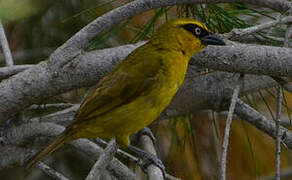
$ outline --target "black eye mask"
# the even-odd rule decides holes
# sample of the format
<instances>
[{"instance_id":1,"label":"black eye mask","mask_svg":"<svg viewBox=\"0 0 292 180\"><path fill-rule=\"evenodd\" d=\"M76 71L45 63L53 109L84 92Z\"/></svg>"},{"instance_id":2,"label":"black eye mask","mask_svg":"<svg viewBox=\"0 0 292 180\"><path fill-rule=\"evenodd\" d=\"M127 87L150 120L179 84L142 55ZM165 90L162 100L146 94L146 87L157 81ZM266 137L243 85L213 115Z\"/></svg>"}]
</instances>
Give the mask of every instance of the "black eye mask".
<instances>
[{"instance_id":1,"label":"black eye mask","mask_svg":"<svg viewBox=\"0 0 292 180\"><path fill-rule=\"evenodd\" d=\"M210 34L211 33L201 27L195 24L190 23L188 24L182 25L182 27L186 30L190 32L195 36L199 38L206 36ZM200 32L198 35L197 31L198 33L197 29L201 30L200 31Z\"/></svg>"},{"instance_id":2,"label":"black eye mask","mask_svg":"<svg viewBox=\"0 0 292 180\"><path fill-rule=\"evenodd\" d=\"M186 30L190 32L196 37L201 40L202 44L207 45L226 45L222 39L220 37L213 33L209 32L205 29L195 24L189 23L181 26Z\"/></svg>"}]
</instances>

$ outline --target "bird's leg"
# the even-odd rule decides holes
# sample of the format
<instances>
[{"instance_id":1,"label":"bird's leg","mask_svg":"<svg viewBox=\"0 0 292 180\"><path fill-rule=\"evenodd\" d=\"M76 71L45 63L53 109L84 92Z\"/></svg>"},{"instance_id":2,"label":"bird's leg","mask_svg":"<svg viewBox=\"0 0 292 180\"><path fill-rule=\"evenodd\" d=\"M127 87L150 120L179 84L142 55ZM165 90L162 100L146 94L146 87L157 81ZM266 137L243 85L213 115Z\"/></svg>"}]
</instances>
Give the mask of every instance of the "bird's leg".
<instances>
[{"instance_id":1,"label":"bird's leg","mask_svg":"<svg viewBox=\"0 0 292 180\"><path fill-rule=\"evenodd\" d=\"M161 160L156 156L150 153L148 153L134 146L130 145L129 144L128 149L131 151L141 158L142 158L142 162L141 160L138 164L145 173L146 171L148 166L152 164L153 164L159 168L160 168L162 172L164 177L165 177L165 167Z\"/></svg>"},{"instance_id":2,"label":"bird's leg","mask_svg":"<svg viewBox=\"0 0 292 180\"><path fill-rule=\"evenodd\" d=\"M135 134L134 134L130 137L130 141L134 144L138 144L137 143L139 139L142 135L146 135L149 136L153 143L154 145L156 141L156 139L152 132L150 128L146 127L142 129Z\"/></svg>"},{"instance_id":3,"label":"bird's leg","mask_svg":"<svg viewBox=\"0 0 292 180\"><path fill-rule=\"evenodd\" d=\"M146 171L148 166L152 164L156 166L161 169L164 177L165 175L165 167L161 160L155 155L152 154L144 151L143 150L131 145L128 145L128 150L132 152L138 156L139 157L139 161L137 163L141 168L145 173ZM152 132L148 127L144 128L137 133L131 137L131 142L133 141L138 142L139 138L143 135L148 135L153 142L153 144L156 140ZM129 144L129 142L128 135L124 136L121 135L117 137L117 142L118 140L119 144Z\"/></svg>"}]
</instances>

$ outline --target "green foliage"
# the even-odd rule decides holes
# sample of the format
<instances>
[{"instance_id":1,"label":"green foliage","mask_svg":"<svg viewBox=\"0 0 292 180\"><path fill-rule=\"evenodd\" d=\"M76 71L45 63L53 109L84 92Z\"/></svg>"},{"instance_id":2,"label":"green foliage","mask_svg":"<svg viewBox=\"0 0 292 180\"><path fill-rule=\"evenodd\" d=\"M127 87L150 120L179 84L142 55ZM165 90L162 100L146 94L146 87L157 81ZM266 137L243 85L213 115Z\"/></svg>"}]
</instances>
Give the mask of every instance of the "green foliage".
<instances>
[{"instance_id":1,"label":"green foliage","mask_svg":"<svg viewBox=\"0 0 292 180\"><path fill-rule=\"evenodd\" d=\"M159 19L165 12L165 8L161 8L157 10L156 11L152 17L144 27L142 30L138 30L136 36L131 40L132 44L134 42L139 42L137 41L142 40L146 38L146 37L150 37L153 33L155 30L155 25Z\"/></svg>"},{"instance_id":2,"label":"green foliage","mask_svg":"<svg viewBox=\"0 0 292 180\"><path fill-rule=\"evenodd\" d=\"M185 5L179 6L177 10L179 15L179 16L186 17L192 17L198 19L206 24L208 28L215 32L222 33L230 32L232 29L237 28L245 28L251 26L243 20L241 20L237 15L240 13L238 12L249 11L246 9L241 10L240 8L236 9L234 9L231 13L228 9L227 11L227 7L215 4L206 5L202 4L204 5Z\"/></svg>"},{"instance_id":3,"label":"green foliage","mask_svg":"<svg viewBox=\"0 0 292 180\"><path fill-rule=\"evenodd\" d=\"M247 143L248 141L248 146L251 158L253 162L254 172L254 178L257 179L259 175L257 164L258 164L256 158L252 142L251 141L251 140L248 129L246 126L246 124L242 121L241 120L242 127L244 130L246 137Z\"/></svg>"},{"instance_id":4,"label":"green foliage","mask_svg":"<svg viewBox=\"0 0 292 180\"><path fill-rule=\"evenodd\" d=\"M177 116L169 119L169 126L173 136L172 141L174 142L175 140L182 149L184 149L186 142L186 141L189 140L188 138L190 134L193 137L194 137L193 130L192 130L190 121L191 117L187 116ZM183 130L183 135L181 139L178 141L176 141L178 127L180 125L182 125L184 132ZM190 139L194 140L194 138L192 138Z\"/></svg>"}]
</instances>

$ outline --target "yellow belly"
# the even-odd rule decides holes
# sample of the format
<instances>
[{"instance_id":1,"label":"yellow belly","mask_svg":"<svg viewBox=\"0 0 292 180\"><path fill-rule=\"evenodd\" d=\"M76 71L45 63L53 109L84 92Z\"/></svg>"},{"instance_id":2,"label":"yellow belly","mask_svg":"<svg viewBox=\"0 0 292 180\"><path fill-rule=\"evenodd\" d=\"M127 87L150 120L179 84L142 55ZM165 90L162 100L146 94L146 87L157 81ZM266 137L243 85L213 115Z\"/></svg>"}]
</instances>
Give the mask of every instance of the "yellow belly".
<instances>
[{"instance_id":1,"label":"yellow belly","mask_svg":"<svg viewBox=\"0 0 292 180\"><path fill-rule=\"evenodd\" d=\"M167 106L170 102L173 96L177 90L177 86L172 88L166 88L158 89L147 95L139 97L127 104L121 106L105 114L94 119L83 122L79 125L79 138L83 136L88 137L90 133L92 137L110 138L125 134L130 135L138 131L148 125L156 119ZM162 97L160 93L164 93Z\"/></svg>"},{"instance_id":2,"label":"yellow belly","mask_svg":"<svg viewBox=\"0 0 292 180\"><path fill-rule=\"evenodd\" d=\"M104 114L89 120L83 121L78 125L78 131L74 138L88 138L92 137L111 138L115 138L119 139L123 138L123 144L127 144L128 138L131 134L135 133L148 125L156 119L157 119L162 112L168 105L180 86L182 84L187 66L187 63L183 62L178 62L178 64L173 64L169 63L170 65L167 72L164 71L156 83L152 83L154 84L147 93L139 95L138 97L132 100L128 103L115 108L108 112ZM170 60L173 58L169 58Z\"/></svg>"}]
</instances>

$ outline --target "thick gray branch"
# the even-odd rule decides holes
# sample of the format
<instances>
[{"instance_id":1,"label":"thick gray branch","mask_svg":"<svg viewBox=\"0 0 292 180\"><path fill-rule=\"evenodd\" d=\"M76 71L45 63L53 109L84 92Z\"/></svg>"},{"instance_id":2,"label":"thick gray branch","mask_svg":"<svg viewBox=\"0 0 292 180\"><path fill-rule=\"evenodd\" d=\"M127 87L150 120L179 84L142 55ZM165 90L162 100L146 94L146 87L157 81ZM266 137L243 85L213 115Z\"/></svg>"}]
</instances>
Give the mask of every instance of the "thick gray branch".
<instances>
[{"instance_id":1,"label":"thick gray branch","mask_svg":"<svg viewBox=\"0 0 292 180\"><path fill-rule=\"evenodd\" d=\"M287 76L292 77L292 59L291 54L292 50L287 48L273 47L269 46L247 45L233 45L231 46L225 46L221 47L217 46L209 47L200 52L193 56L193 60L190 62L193 64L218 70L251 74L259 74L275 76L279 77L282 76Z\"/></svg>"},{"instance_id":2,"label":"thick gray branch","mask_svg":"<svg viewBox=\"0 0 292 180\"><path fill-rule=\"evenodd\" d=\"M4 102L0 106L0 116L1 122L10 117L16 112L33 104L39 104L42 100L57 94L71 90L78 87L87 86L94 84L110 70L114 66L134 49L138 46L129 45L111 49L101 50L83 54L77 57L72 61L57 72L53 72L49 70L47 62L42 62L34 67L15 75L12 77L4 81L0 85L0 103Z\"/></svg>"},{"instance_id":3,"label":"thick gray branch","mask_svg":"<svg viewBox=\"0 0 292 180\"><path fill-rule=\"evenodd\" d=\"M232 88L235 86L238 79L238 76L231 73L219 72L212 73L202 76L195 78L186 78L183 85L172 101L170 105L164 114L171 116L172 115L193 113L195 109L196 110L211 108L216 109L220 108L221 102L226 93L232 92ZM241 96L245 95L263 88L270 87L278 84L271 78L266 76L246 75L244 79L244 85L241 89ZM71 123L79 105L75 105L71 107L51 114L31 119L31 121L51 122L60 124L66 126ZM188 73L187 77L193 74L197 73L195 68L191 66ZM175 112L171 111L175 109Z\"/></svg>"},{"instance_id":4,"label":"thick gray branch","mask_svg":"<svg viewBox=\"0 0 292 180\"><path fill-rule=\"evenodd\" d=\"M9 131L5 132L5 136L3 138L3 142L5 142L5 146L0 146L0 169L11 166L16 165L23 165L26 160L32 155L32 150L40 149L39 145L44 146L49 142L49 137L54 137L62 132L64 129L62 126L51 123L30 123L28 124L24 124L20 126L9 129ZM91 141L84 139L80 139L69 143L80 151L88 156L88 160L92 161L96 161L100 155L103 151L103 149L99 147ZM117 160L118 159L113 159L107 168L107 170L120 179L128 180L127 179L135 180L136 176L124 165Z\"/></svg>"},{"instance_id":5,"label":"thick gray branch","mask_svg":"<svg viewBox=\"0 0 292 180\"><path fill-rule=\"evenodd\" d=\"M16 113L33 104L38 104L46 98L83 86L89 86L94 84L132 51L142 43L129 45L83 53L57 71L58 72L51 72L46 61L39 64L4 81L0 85L0 123L3 123L7 118L11 117ZM206 48L203 52L197 54L191 62L193 64L197 64L211 68L218 69L222 69L230 71L237 71L251 73L259 73L277 76L284 75L291 75L292 69L292 64L291 49L263 46L251 46L237 45L239 46L218 47L214 46ZM193 91L182 87L182 89L187 95L189 91ZM207 85L205 81L201 86ZM192 86L185 83L185 86ZM217 81L221 81L218 77Z\"/></svg>"}]
</instances>

